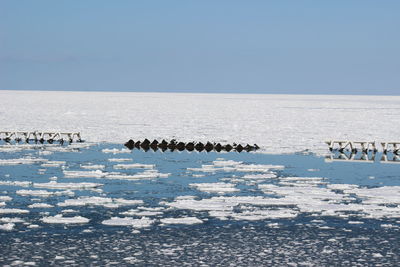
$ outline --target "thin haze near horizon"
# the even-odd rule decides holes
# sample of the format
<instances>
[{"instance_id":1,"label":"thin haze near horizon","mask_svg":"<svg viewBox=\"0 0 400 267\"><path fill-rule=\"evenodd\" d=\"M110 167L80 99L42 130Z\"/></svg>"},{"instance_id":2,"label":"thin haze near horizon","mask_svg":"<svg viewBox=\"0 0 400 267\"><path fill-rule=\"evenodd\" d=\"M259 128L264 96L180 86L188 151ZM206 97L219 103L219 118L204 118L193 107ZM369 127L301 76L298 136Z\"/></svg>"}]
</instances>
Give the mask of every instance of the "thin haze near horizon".
<instances>
[{"instance_id":1,"label":"thin haze near horizon","mask_svg":"<svg viewBox=\"0 0 400 267\"><path fill-rule=\"evenodd\" d=\"M336 94L400 95L400 15L400 0L378 1L364 0L308 1L261 1L211 0L195 1L184 0L118 1L95 0L77 1L24 1L0 0L0 90L57 90L224 93Z\"/></svg>"}]
</instances>

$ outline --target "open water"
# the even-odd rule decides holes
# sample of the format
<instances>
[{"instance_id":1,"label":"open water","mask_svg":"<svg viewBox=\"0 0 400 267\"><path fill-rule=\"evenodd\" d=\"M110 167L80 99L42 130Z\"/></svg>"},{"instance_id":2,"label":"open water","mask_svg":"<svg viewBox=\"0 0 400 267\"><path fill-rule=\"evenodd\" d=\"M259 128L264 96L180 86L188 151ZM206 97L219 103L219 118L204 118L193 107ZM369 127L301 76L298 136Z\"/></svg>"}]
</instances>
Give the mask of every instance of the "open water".
<instances>
[{"instance_id":1,"label":"open water","mask_svg":"<svg viewBox=\"0 0 400 267\"><path fill-rule=\"evenodd\" d=\"M118 144L84 144L68 145L1 145L0 150L0 264L8 265L58 266L62 265L173 266L183 265L212 266L397 266L400 253L400 166L395 155L355 155L356 160L349 155L334 154L323 157L305 153L281 155L272 155L256 153L156 152L131 151Z\"/></svg>"}]
</instances>

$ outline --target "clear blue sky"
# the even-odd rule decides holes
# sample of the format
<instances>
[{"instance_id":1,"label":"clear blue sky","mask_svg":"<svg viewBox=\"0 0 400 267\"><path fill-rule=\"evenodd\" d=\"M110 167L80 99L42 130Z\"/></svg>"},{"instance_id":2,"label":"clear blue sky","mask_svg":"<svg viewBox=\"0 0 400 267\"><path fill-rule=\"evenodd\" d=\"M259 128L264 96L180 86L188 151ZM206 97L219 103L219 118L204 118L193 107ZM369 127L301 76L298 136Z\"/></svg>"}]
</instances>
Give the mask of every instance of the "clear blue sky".
<instances>
[{"instance_id":1,"label":"clear blue sky","mask_svg":"<svg viewBox=\"0 0 400 267\"><path fill-rule=\"evenodd\" d=\"M336 0L332 1L286 0L225 0L147 0L143 1L125 0L112 1L108 0L46 1L0 0L0 89L45 90L92 90L164 92L274 93L363 94L400 94L400 0Z\"/></svg>"}]
</instances>

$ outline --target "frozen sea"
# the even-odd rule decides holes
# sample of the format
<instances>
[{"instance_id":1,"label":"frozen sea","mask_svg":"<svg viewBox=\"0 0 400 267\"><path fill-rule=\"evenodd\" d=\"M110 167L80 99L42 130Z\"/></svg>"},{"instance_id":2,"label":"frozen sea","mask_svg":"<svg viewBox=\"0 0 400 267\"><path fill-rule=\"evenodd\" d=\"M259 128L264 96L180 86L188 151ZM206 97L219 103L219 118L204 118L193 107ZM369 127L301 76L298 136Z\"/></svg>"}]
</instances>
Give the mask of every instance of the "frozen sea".
<instances>
[{"instance_id":1,"label":"frozen sea","mask_svg":"<svg viewBox=\"0 0 400 267\"><path fill-rule=\"evenodd\" d=\"M0 144L0 265L73 266L91 265L96 266L179 266L397 266L400 255L400 159L397 155L328 153L324 139L343 138L384 141L397 139L400 97L345 96L209 95L61 92L20 92L0 91L0 117L4 130L47 130L80 131L87 142L69 145L29 144ZM148 137L184 140L201 140L256 143L262 146L262 153L148 152L127 149L121 144L132 138L136 140Z\"/></svg>"}]
</instances>

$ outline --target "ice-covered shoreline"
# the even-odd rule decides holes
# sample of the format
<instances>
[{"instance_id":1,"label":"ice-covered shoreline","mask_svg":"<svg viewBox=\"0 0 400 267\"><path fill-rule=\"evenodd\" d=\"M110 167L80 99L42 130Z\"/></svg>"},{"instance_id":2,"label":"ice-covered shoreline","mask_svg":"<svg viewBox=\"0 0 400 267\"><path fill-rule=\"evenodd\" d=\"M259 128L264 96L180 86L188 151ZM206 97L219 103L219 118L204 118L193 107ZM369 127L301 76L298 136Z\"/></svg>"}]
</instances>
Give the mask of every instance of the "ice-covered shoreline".
<instances>
[{"instance_id":1,"label":"ice-covered shoreline","mask_svg":"<svg viewBox=\"0 0 400 267\"><path fill-rule=\"evenodd\" d=\"M374 141L394 141L400 129L400 125L394 123L400 116L400 96L300 95L212 94L154 93L119 92L77 92L55 91L0 91L0 119L2 123L2 130L40 130L63 131L80 131L85 141L96 142L121 143L131 138L136 139L150 138L169 139L173 138L184 141L194 140L224 142L247 142L259 144L265 153L288 153L306 150L317 153L326 151L325 140L330 138Z\"/></svg>"}]
</instances>

